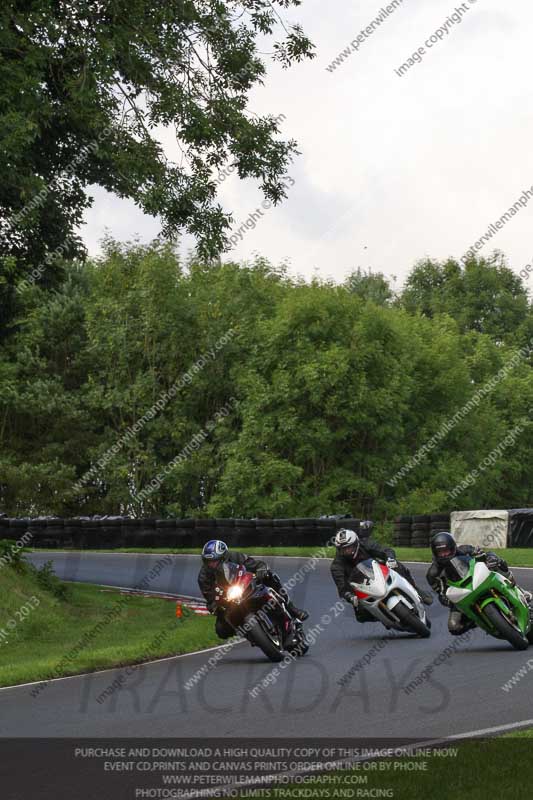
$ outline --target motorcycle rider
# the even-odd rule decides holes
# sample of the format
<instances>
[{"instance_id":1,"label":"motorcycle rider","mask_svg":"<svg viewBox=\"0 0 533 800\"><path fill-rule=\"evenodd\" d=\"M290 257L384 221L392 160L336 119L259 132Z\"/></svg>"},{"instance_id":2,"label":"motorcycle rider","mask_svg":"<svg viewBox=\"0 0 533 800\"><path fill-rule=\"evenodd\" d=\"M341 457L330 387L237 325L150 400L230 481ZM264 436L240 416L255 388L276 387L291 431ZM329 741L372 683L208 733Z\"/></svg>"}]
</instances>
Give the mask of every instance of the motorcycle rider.
<instances>
[{"instance_id":1,"label":"motorcycle rider","mask_svg":"<svg viewBox=\"0 0 533 800\"><path fill-rule=\"evenodd\" d=\"M336 585L340 597L353 606L356 618L360 622L375 620L372 616L358 607L358 599L350 585L350 576L359 563L370 558L374 559L392 569L407 580L416 590L425 604L430 606L433 600L431 594L418 588L411 573L405 565L397 561L395 551L389 547L382 547L376 542L369 540L361 542L357 533L350 529L343 528L337 532L334 542L336 549L336 555L330 566L332 578ZM371 530L373 524L370 520L360 523L361 528L365 530Z\"/></svg>"},{"instance_id":2,"label":"motorcycle rider","mask_svg":"<svg viewBox=\"0 0 533 800\"><path fill-rule=\"evenodd\" d=\"M484 560L488 569L498 572L511 581L512 585L516 587L516 581L506 561L493 552L485 552L481 548L470 545L458 545L451 533L444 531L434 535L431 541L431 547L433 559L426 576L428 583L437 594L440 603L450 608L448 623L448 629L451 635L459 635L476 626L474 622L470 620L447 599L446 592L448 585L448 577L452 580L457 580L453 567L452 561L456 555L463 555L472 556ZM521 589L529 605L532 599L531 593Z\"/></svg>"},{"instance_id":3,"label":"motorcycle rider","mask_svg":"<svg viewBox=\"0 0 533 800\"><path fill-rule=\"evenodd\" d=\"M217 540L210 540L204 545L202 553L202 566L198 576L198 585L206 601L208 610L216 615L215 630L220 639L226 639L236 634L234 628L226 622L223 610L219 608L216 601L217 591L220 581L220 570L224 563L229 562L244 566L248 572L254 573L258 581L278 592L283 598L288 611L295 618L302 621L308 618L308 612L297 608L291 601L278 576L270 570L265 562L237 551L231 551L223 541Z\"/></svg>"}]
</instances>

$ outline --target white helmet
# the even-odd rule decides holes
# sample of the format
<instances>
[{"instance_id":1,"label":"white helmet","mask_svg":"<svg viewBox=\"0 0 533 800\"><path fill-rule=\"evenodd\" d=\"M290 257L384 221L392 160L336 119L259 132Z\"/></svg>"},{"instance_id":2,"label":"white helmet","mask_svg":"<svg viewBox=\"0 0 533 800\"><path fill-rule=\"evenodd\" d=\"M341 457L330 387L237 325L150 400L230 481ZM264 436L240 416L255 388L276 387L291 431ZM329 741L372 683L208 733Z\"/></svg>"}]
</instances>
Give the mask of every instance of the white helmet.
<instances>
[{"instance_id":1,"label":"white helmet","mask_svg":"<svg viewBox=\"0 0 533 800\"><path fill-rule=\"evenodd\" d=\"M359 538L356 532L350 529L341 528L337 533L335 537L334 543L341 555L354 558L357 556L360 544Z\"/></svg>"}]
</instances>

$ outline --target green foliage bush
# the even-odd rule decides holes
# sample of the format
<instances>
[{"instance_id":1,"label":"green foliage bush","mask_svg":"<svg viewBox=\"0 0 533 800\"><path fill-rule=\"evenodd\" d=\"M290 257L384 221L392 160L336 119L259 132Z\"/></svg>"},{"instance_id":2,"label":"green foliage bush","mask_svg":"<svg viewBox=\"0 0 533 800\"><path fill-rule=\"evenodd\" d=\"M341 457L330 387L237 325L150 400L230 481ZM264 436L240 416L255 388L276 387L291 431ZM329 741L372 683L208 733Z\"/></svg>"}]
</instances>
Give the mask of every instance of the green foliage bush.
<instances>
[{"instance_id":1,"label":"green foliage bush","mask_svg":"<svg viewBox=\"0 0 533 800\"><path fill-rule=\"evenodd\" d=\"M66 601L69 599L69 588L67 584L62 581L56 576L53 568L52 561L48 561L39 568L29 563L25 557L27 549L23 548L19 549L14 547L14 542L9 540L0 540L0 558L6 558L5 567L12 569L17 573L27 575L33 578L40 588L50 593L59 600Z\"/></svg>"},{"instance_id":2,"label":"green foliage bush","mask_svg":"<svg viewBox=\"0 0 533 800\"><path fill-rule=\"evenodd\" d=\"M19 572L23 572L26 566L26 562L24 559L25 548L20 549L13 547L15 543L11 540L4 540L0 540L0 561L7 566L9 566Z\"/></svg>"},{"instance_id":3,"label":"green foliage bush","mask_svg":"<svg viewBox=\"0 0 533 800\"><path fill-rule=\"evenodd\" d=\"M67 601L69 598L69 589L68 585L59 579L55 574L53 568L52 561L48 561L39 568L33 568L36 580L41 589L51 593L60 601Z\"/></svg>"},{"instance_id":4,"label":"green foliage bush","mask_svg":"<svg viewBox=\"0 0 533 800\"><path fill-rule=\"evenodd\" d=\"M37 286L24 294L25 309L0 353L0 505L11 516L48 513L69 517L81 514L132 514L140 516L303 517L349 510L356 516L388 521L397 513L427 513L458 508L527 506L533 504L533 434L529 410L533 393L533 370L529 351L533 335L533 320L526 290L499 256L460 267L452 262L418 264L407 281L404 293L394 298L382 276L356 274L340 287L329 282L297 280L260 258L251 264L180 262L170 244L121 244L108 240L102 257L82 268L71 264L59 290L50 294ZM522 429L515 443L481 471L469 487L452 500L448 494L484 460L517 425ZM437 439L413 468L399 472L435 435ZM478 393L480 401L466 416L455 416ZM154 491L141 493L164 471ZM485 391L487 384L512 362L512 366ZM456 417L442 439L437 434ZM162 409L154 405L166 395Z\"/></svg>"}]
</instances>

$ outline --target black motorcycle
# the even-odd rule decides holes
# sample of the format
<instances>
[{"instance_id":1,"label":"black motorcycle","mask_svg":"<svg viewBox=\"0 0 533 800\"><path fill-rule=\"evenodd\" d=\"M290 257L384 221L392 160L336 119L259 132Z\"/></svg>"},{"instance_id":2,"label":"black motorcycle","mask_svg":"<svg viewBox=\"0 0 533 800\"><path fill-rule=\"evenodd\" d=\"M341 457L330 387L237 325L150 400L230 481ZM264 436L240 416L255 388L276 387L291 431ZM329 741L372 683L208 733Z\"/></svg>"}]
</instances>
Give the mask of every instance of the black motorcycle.
<instances>
[{"instance_id":1,"label":"black motorcycle","mask_svg":"<svg viewBox=\"0 0 533 800\"><path fill-rule=\"evenodd\" d=\"M224 564L216 591L217 606L224 611L225 620L234 628L236 632L244 637L254 646L258 646L271 661L278 662L282 660L285 652L298 656L303 656L309 648L305 641L305 636L302 623L291 616L287 609L283 597L275 590L258 581L255 575L247 571L244 566L229 562Z\"/></svg>"}]
</instances>

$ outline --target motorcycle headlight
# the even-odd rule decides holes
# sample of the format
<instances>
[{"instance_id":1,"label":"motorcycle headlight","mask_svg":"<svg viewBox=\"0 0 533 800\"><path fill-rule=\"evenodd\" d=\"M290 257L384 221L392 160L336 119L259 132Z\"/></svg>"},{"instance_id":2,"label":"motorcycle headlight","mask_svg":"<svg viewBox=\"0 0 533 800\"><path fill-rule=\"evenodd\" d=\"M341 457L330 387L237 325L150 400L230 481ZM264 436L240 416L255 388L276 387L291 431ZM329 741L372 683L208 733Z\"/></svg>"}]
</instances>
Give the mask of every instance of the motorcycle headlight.
<instances>
[{"instance_id":1,"label":"motorcycle headlight","mask_svg":"<svg viewBox=\"0 0 533 800\"><path fill-rule=\"evenodd\" d=\"M227 592L227 599L230 601L234 601L240 599L243 593L243 589L242 586L236 585L230 587Z\"/></svg>"}]
</instances>

